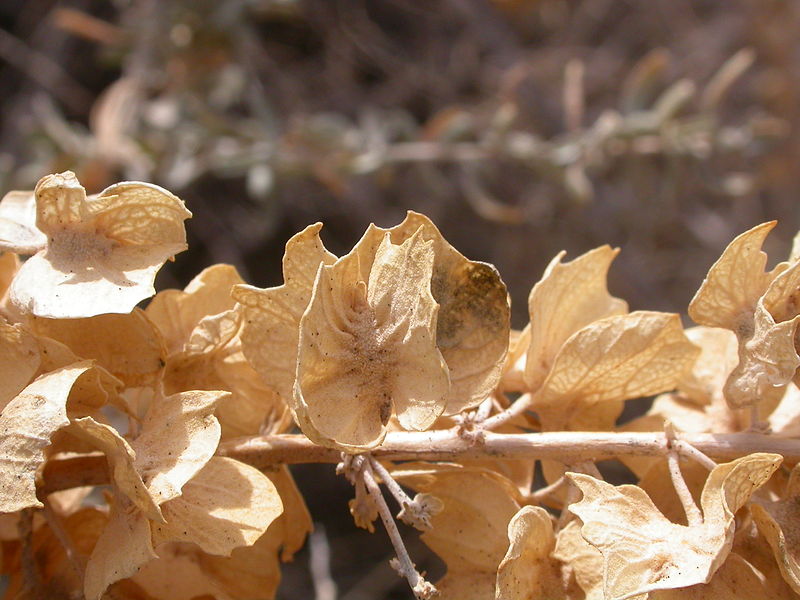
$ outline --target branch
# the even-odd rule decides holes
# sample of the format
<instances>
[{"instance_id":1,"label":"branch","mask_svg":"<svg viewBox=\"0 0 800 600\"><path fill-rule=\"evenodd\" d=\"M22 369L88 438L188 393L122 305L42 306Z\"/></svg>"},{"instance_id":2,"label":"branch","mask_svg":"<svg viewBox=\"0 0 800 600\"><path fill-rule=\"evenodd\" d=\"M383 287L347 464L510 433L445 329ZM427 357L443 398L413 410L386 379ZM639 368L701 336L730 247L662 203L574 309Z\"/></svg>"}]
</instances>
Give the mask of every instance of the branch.
<instances>
[{"instance_id":1,"label":"branch","mask_svg":"<svg viewBox=\"0 0 800 600\"><path fill-rule=\"evenodd\" d=\"M362 474L365 483L369 493L377 505L379 514L395 550L397 558L389 562L401 576L405 577L418 600L427 600L438 595L435 587L424 579L411 560L398 529L384 498L373 476L370 463L366 462Z\"/></svg>"},{"instance_id":2,"label":"branch","mask_svg":"<svg viewBox=\"0 0 800 600\"><path fill-rule=\"evenodd\" d=\"M669 450L664 432L641 433L613 432L554 432L519 434L501 434L486 432L484 442L476 444L463 439L453 430L438 430L426 432L390 432L380 447L370 451L379 460L409 460L450 461L481 458L506 459L549 459L570 463L586 460L604 460L624 456L666 456ZM278 464L321 463L337 463L341 461L341 452L336 449L318 446L302 435L289 434L235 439L221 443L217 454L236 459L262 469ZM686 434L677 435L677 440L685 442L714 460L727 461L756 452L780 453L789 467L800 462L800 440L753 433L717 434ZM106 459L100 455L69 458L52 458L45 466L43 476L45 493L86 485L96 485L108 482Z\"/></svg>"}]
</instances>

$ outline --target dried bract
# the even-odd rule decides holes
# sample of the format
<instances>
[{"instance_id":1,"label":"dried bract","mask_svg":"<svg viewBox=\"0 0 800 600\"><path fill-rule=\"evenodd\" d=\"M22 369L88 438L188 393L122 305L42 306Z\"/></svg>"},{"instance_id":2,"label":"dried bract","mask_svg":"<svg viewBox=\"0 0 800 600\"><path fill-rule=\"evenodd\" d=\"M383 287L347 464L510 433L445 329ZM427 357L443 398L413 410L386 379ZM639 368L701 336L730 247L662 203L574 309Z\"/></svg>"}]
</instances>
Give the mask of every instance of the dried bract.
<instances>
[{"instance_id":1,"label":"dried bract","mask_svg":"<svg viewBox=\"0 0 800 600\"><path fill-rule=\"evenodd\" d=\"M13 282L10 293L11 301L22 310L44 317L67 318L89 317L103 313L128 313L141 300L154 294L153 279L165 261L186 248L184 220L191 216L180 199L158 186L136 182L124 182L111 186L96 196L88 198L72 172L44 177L36 186L36 227L47 236L47 246L26 261Z\"/></svg>"},{"instance_id":2,"label":"dried bract","mask_svg":"<svg viewBox=\"0 0 800 600\"><path fill-rule=\"evenodd\" d=\"M363 244L369 240L369 232L354 250L331 266L320 266L312 299L301 321L300 338L294 399L295 415L305 434L318 443L353 451L374 447L383 440L390 417L396 412L402 428L418 430L428 429L444 410L449 386L448 368L436 345L436 320L438 307L430 291L433 256L432 244L417 233L400 245L394 245L386 234L368 272L359 257Z\"/></svg>"},{"instance_id":3,"label":"dried bract","mask_svg":"<svg viewBox=\"0 0 800 600\"><path fill-rule=\"evenodd\" d=\"M672 523L661 514L644 491L633 485L613 486L585 475L573 473L567 475L583 493L583 500L570 506L570 510L583 521L581 534L602 553L604 561L604 593L607 598L622 599L661 589L674 589L708 582L730 552L734 530L733 514L748 501L752 493L764 484L778 467L782 459L779 455L755 454L716 467L709 476L702 494L703 524L698 527L688 527Z\"/></svg>"},{"instance_id":4,"label":"dried bract","mask_svg":"<svg viewBox=\"0 0 800 600\"><path fill-rule=\"evenodd\" d=\"M542 278L532 289L528 301L531 329L525 372L525 380L530 390L537 390L542 384L553 366L557 354L568 338L581 329L595 321L608 316L626 314L628 309L626 301L609 295L606 285L606 278L609 267L619 251L603 245L567 263L561 263L564 252L556 256L548 266Z\"/></svg>"},{"instance_id":5,"label":"dried bract","mask_svg":"<svg viewBox=\"0 0 800 600\"><path fill-rule=\"evenodd\" d=\"M720 258L710 269L708 275L689 306L689 314L698 324L729 329L735 333L739 341L739 364L729 377L724 388L726 398L732 409L756 405L769 396L772 388L783 386L793 379L800 363L796 349L795 338L800 316L794 298L800 285L800 263L780 263L771 271L765 272L767 256L760 248L775 222L767 222L739 235L726 249Z\"/></svg>"}]
</instances>

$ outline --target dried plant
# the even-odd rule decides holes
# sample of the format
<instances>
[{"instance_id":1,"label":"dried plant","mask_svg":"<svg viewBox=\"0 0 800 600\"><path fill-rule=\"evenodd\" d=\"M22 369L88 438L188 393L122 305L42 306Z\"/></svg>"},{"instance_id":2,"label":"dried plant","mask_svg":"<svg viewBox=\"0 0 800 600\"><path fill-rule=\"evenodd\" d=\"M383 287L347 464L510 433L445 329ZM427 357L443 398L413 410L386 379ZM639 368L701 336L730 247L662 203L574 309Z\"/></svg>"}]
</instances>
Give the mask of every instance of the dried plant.
<instances>
[{"instance_id":1,"label":"dried plant","mask_svg":"<svg viewBox=\"0 0 800 600\"><path fill-rule=\"evenodd\" d=\"M159 291L142 311L136 302L153 294L152 279L164 261L185 248L183 221L190 215L179 198L156 186L125 181L89 198L71 172L44 177L33 192L11 192L0 203L3 293L0 347L4 355L0 388L0 515L3 571L10 578L5 598L274 598L280 578L280 562L291 559L311 529L311 520L286 464L330 461L355 486L350 508L356 525L371 530L379 517L397 550L392 564L419 598L573 599L796 598L800 590L797 499L798 423L800 259L796 250L769 272L761 245L774 223L761 224L735 238L710 270L688 309L698 326L685 331L675 314L635 310L608 292L605 278L618 251L602 246L566 263L559 253L529 293L530 324L523 331L511 331L506 286L493 266L468 260L449 244L430 220L414 212L389 230L371 226L350 253L338 258L323 247L318 223L289 239L283 261L285 284L264 290L248 285L226 264L204 269L186 289ZM401 507L396 517L422 531L422 539L448 565L445 577L433 584L414 566L380 485ZM606 483L595 463L614 459L632 471L637 485ZM648 413L627 423L618 422L626 401L658 394ZM547 483L533 485L537 461Z\"/></svg>"}]
</instances>

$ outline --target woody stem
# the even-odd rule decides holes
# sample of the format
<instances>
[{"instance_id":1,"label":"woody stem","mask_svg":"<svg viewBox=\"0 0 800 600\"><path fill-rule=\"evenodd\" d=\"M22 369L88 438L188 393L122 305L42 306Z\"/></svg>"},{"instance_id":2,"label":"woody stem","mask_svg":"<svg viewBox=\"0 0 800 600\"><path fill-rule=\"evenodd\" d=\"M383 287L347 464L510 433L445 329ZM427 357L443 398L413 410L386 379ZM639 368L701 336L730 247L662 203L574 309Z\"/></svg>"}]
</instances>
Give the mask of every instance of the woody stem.
<instances>
[{"instance_id":1,"label":"woody stem","mask_svg":"<svg viewBox=\"0 0 800 600\"><path fill-rule=\"evenodd\" d=\"M672 480L673 486L683 507L689 527L694 527L702 525L703 521L702 514L696 504L682 474L680 467L678 454L676 451L668 452L667 458L670 475Z\"/></svg>"},{"instance_id":2,"label":"woody stem","mask_svg":"<svg viewBox=\"0 0 800 600\"><path fill-rule=\"evenodd\" d=\"M663 432L552 432L517 434L500 434L486 431L482 441L477 444L464 439L451 429L425 432L393 432L388 434L380 447L370 452L378 460L410 460L449 461L486 458L499 459L550 459L568 463L589 459L597 461L624 456L665 456L670 450ZM218 455L232 457L262 470L277 464L320 463L338 463L342 454L335 449L318 446L303 435L270 435L235 439L223 442L217 451ZM712 459L723 462L756 452L780 453L788 467L800 462L800 440L753 433L719 434L695 434L679 433L675 442L685 442ZM46 463L43 474L45 493L86 485L97 485L109 482L106 457L86 455L66 458L52 458Z\"/></svg>"},{"instance_id":3,"label":"woody stem","mask_svg":"<svg viewBox=\"0 0 800 600\"><path fill-rule=\"evenodd\" d=\"M390 510L374 478L370 460L364 466L362 473L363 479L369 493L377 505L379 514L396 552L397 560L392 564L400 574L405 577L413 591L418 598L427 597L435 594L435 588L422 577L411 560Z\"/></svg>"},{"instance_id":4,"label":"woody stem","mask_svg":"<svg viewBox=\"0 0 800 600\"><path fill-rule=\"evenodd\" d=\"M374 457L369 456L368 460L371 467L398 503L401 509L412 503L412 500L384 467Z\"/></svg>"}]
</instances>

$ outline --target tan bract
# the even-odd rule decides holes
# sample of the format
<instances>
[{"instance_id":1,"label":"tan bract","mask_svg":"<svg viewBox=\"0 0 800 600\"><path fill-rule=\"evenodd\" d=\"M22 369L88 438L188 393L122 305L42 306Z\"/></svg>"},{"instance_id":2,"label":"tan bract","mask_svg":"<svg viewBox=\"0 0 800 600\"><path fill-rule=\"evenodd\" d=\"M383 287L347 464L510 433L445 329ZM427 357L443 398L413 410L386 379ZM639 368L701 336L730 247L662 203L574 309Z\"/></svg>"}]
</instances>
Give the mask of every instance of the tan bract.
<instances>
[{"instance_id":1,"label":"tan bract","mask_svg":"<svg viewBox=\"0 0 800 600\"><path fill-rule=\"evenodd\" d=\"M244 306L245 320L241 336L244 355L269 385L273 387L287 403L292 403L293 389L296 373L300 320L310 300L314 283L320 264L332 265L336 258L324 248L318 234L322 225L317 222L294 236L287 242L283 262L284 285L275 288L261 289L245 285L234 286L231 293L234 299Z\"/></svg>"},{"instance_id":2,"label":"tan bract","mask_svg":"<svg viewBox=\"0 0 800 600\"><path fill-rule=\"evenodd\" d=\"M429 243L433 254L432 266L425 268L430 293L439 307L436 325L433 329L436 346L445 361L450 382L445 394L443 409L436 408L435 413L454 414L477 405L488 396L499 380L508 346L510 312L505 286L494 268L487 264L468 260L445 241L438 229L423 215L409 212L402 224L387 230L371 226L349 256L350 276L367 284L384 239L388 233L391 246L403 246L413 235ZM311 303L312 290L319 265L332 265L337 258L325 250L319 238L320 224L315 224L295 236L287 243L283 266L285 283L280 287L263 290L249 286L235 286L233 297L245 306L245 324L242 335L244 353L260 374L292 407L301 426L319 439L302 406L294 397L294 385L298 372L298 331L301 317ZM374 431L357 434L358 443L342 440L342 446L364 447L378 443ZM405 416L403 427L414 427ZM397 414L407 415L409 411L401 410Z\"/></svg>"},{"instance_id":3,"label":"tan bract","mask_svg":"<svg viewBox=\"0 0 800 600\"><path fill-rule=\"evenodd\" d=\"M47 236L36 227L36 200L33 192L25 191L10 191L0 201L0 248L9 253L26 254L33 254L44 248L47 243Z\"/></svg>"},{"instance_id":4,"label":"tan bract","mask_svg":"<svg viewBox=\"0 0 800 600\"><path fill-rule=\"evenodd\" d=\"M488 396L498 383L509 344L510 320L510 306L506 287L496 269L490 264L469 260L446 241L436 226L424 215L410 210L402 223L388 230L394 244L402 243L415 234L432 243L434 257L431 284L431 292L439 307L436 344L448 366L450 383L444 414L451 415L476 406Z\"/></svg>"},{"instance_id":5,"label":"tan bract","mask_svg":"<svg viewBox=\"0 0 800 600\"><path fill-rule=\"evenodd\" d=\"M41 361L38 343L34 336L20 324L10 324L0 316L0 412L31 380L39 368Z\"/></svg>"},{"instance_id":6,"label":"tan bract","mask_svg":"<svg viewBox=\"0 0 800 600\"><path fill-rule=\"evenodd\" d=\"M786 582L793 588L795 592L800 593L800 468L796 466L792 472L782 499L775 501L757 499L751 506L751 514L761 533L766 539L772 549L775 559Z\"/></svg>"},{"instance_id":7,"label":"tan bract","mask_svg":"<svg viewBox=\"0 0 800 600\"><path fill-rule=\"evenodd\" d=\"M525 381L529 389L536 390L541 386L553 366L556 356L564 343L575 333L595 321L608 316L625 314L629 310L626 302L609 294L606 285L607 273L613 260L620 251L603 245L567 263L560 262L566 253L561 251L549 264L541 280L532 288L528 301L530 324L530 343L527 350L527 359L525 369Z\"/></svg>"},{"instance_id":8,"label":"tan bract","mask_svg":"<svg viewBox=\"0 0 800 600\"><path fill-rule=\"evenodd\" d=\"M216 414L222 427L222 438L259 434L263 431L277 433L285 431L291 423L291 416L285 403L272 388L267 385L244 357L240 335L243 320L243 311L239 308L202 318L191 333L190 337L181 344L184 349L169 356L164 373L164 391L168 394L191 390L225 390L231 393L217 407Z\"/></svg>"},{"instance_id":9,"label":"tan bract","mask_svg":"<svg viewBox=\"0 0 800 600\"><path fill-rule=\"evenodd\" d=\"M87 600L97 600L110 584L135 574L141 567L157 557L154 548L160 544L177 541L193 542L206 552L228 556L237 547L254 544L283 510L280 496L270 480L254 468L229 458L213 457L195 476L184 485L181 495L160 505L166 522L158 523L149 521L142 512L134 509L125 497L117 495L113 504L108 524L101 535L87 564L85 578L85 593Z\"/></svg>"},{"instance_id":10,"label":"tan bract","mask_svg":"<svg viewBox=\"0 0 800 600\"><path fill-rule=\"evenodd\" d=\"M567 475L583 494L582 500L568 508L584 522L581 531L584 538L602 553L604 561L604 595L610 599L630 598L654 590L680 588L708 582L730 552L733 540L735 512L748 501L752 493L766 482L782 461L781 455L753 454L715 468L708 477L701 499L703 522L700 527L688 527L672 523L661 514L644 491L633 485L614 486L582 474L571 473Z\"/></svg>"},{"instance_id":11,"label":"tan bract","mask_svg":"<svg viewBox=\"0 0 800 600\"><path fill-rule=\"evenodd\" d=\"M768 598L776 600L789 600L795 596L791 594L776 594L766 579L755 567L742 557L732 552L707 584L699 584L681 589L669 590L659 590L648 595L648 600L717 600L723 598L727 600L748 600L758 598Z\"/></svg>"},{"instance_id":12,"label":"tan bract","mask_svg":"<svg viewBox=\"0 0 800 600\"><path fill-rule=\"evenodd\" d=\"M183 541L196 543L204 552L228 557L235 548L251 545L263 535L267 528L283 511L281 500L273 483L264 475L253 467L229 458L213 457L198 474L186 483L181 495L169 501L162 506L166 522L162 524L153 523L153 541L155 545L168 541Z\"/></svg>"},{"instance_id":13,"label":"tan bract","mask_svg":"<svg viewBox=\"0 0 800 600\"><path fill-rule=\"evenodd\" d=\"M227 396L226 392L195 391L175 394L152 404L142 424L141 432L130 444L112 428L88 418L75 420L71 432L91 442L106 455L112 470L112 483L151 520L164 521L158 506L180 495L182 486L201 470L214 454L220 438L220 425L212 413L217 402Z\"/></svg>"},{"instance_id":14,"label":"tan bract","mask_svg":"<svg viewBox=\"0 0 800 600\"><path fill-rule=\"evenodd\" d=\"M739 235L726 249L711 269L689 306L689 314L698 324L729 329L735 333L739 342L739 364L729 377L724 388L726 400L734 408L756 405L769 395L773 388L782 386L792 380L800 363L795 347L795 338L799 315L795 295L800 284L800 262L780 263L771 271L765 272L767 256L761 249L765 238L776 222L767 222Z\"/></svg>"},{"instance_id":15,"label":"tan bract","mask_svg":"<svg viewBox=\"0 0 800 600\"><path fill-rule=\"evenodd\" d=\"M62 343L78 356L93 359L131 388L142 387L156 388L160 380L166 356L164 342L159 332L141 309L136 308L127 314L106 314L80 319L58 319L32 318L32 329L39 335L49 337Z\"/></svg>"},{"instance_id":16,"label":"tan bract","mask_svg":"<svg viewBox=\"0 0 800 600\"><path fill-rule=\"evenodd\" d=\"M22 310L44 317L59 318L89 317L103 313L128 313L141 300L154 294L153 279L165 261L187 248L183 221L191 215L180 199L158 186L137 182L124 182L111 186L96 196L88 198L72 172L44 177L36 186L36 227L48 237L46 247L27 260L14 280L10 291L11 301Z\"/></svg>"},{"instance_id":17,"label":"tan bract","mask_svg":"<svg viewBox=\"0 0 800 600\"><path fill-rule=\"evenodd\" d=\"M574 580L585 594L585 600L604 600L603 585L603 556L600 551L584 539L580 532L582 527L581 520L573 519L559 531L556 537L556 544L552 554L553 558L563 563L563 570L570 573L570 580Z\"/></svg>"},{"instance_id":18,"label":"tan bract","mask_svg":"<svg viewBox=\"0 0 800 600\"><path fill-rule=\"evenodd\" d=\"M698 324L729 329L735 332L747 328L747 322L754 311L758 300L764 293L771 280L775 278L776 272L765 272L767 254L760 250L766 237L777 222L771 221L760 225L740 235L731 242L711 269L689 306L689 315Z\"/></svg>"},{"instance_id":19,"label":"tan bract","mask_svg":"<svg viewBox=\"0 0 800 600\"><path fill-rule=\"evenodd\" d=\"M651 395L674 388L684 371L690 368L699 351L685 336L678 315L654 312L638 311L630 314L609 317L593 322L570 337L563 345L557 355L547 377L532 400L545 430L607 430L612 428L625 400Z\"/></svg>"},{"instance_id":20,"label":"tan bract","mask_svg":"<svg viewBox=\"0 0 800 600\"><path fill-rule=\"evenodd\" d=\"M405 465L392 473L396 479L418 491L433 495L441 501L443 509L431 517L431 529L422 534L422 540L447 564L447 575L436 584L443 600L457 600L464 597L485 598L476 590L493 590L498 568L508 550L508 529L510 520L519 510L521 498L515 486L501 475L487 469L460 467L456 465L429 465L420 463ZM467 589L466 582L471 582L473 591L470 596L460 595Z\"/></svg>"},{"instance_id":21,"label":"tan bract","mask_svg":"<svg viewBox=\"0 0 800 600\"><path fill-rule=\"evenodd\" d=\"M231 295L232 286L245 283L234 266L223 264L219 264L206 268L193 279L184 290L165 290L156 294L145 309L146 315L157 327L165 341L168 353L173 354L183 350L195 328L203 318L225 312L233 308L235 303Z\"/></svg>"},{"instance_id":22,"label":"tan bract","mask_svg":"<svg viewBox=\"0 0 800 600\"><path fill-rule=\"evenodd\" d=\"M555 546L555 537L552 518L545 510L539 507L525 506L512 518L508 526L509 548L497 571L497 600L532 600L538 598L557 600L568 597L564 589L560 566L551 556Z\"/></svg>"},{"instance_id":23,"label":"tan bract","mask_svg":"<svg viewBox=\"0 0 800 600\"><path fill-rule=\"evenodd\" d=\"M316 223L288 241L283 259L284 285L264 290L247 285L231 265L213 265L182 290L163 290L142 310L134 304L152 292L152 277L163 261L185 246L183 203L168 192L147 184L122 183L88 199L71 172L43 178L34 193L14 192L0 202L0 268L0 327L0 561L8 598L69 598L137 600L273 600L279 591L280 565L300 549L313 523L286 464L363 452L389 442L372 456L345 456L341 468L356 489L349 508L357 525L373 531L380 516L399 556L392 563L419 597L429 598L433 586L414 570L386 509L423 532L421 539L445 562L448 573L435 584L443 600L683 600L796 598L800 592L800 467L779 470L780 454L755 453L709 469L715 460L757 448L793 451L800 428L798 293L800 286L799 236L790 259L767 273L761 246L773 223L739 235L710 270L689 311L703 326L683 331L678 315L643 311L628 313L626 302L609 294L605 278L617 251L605 245L566 263L558 254L529 294L529 326L510 332L508 293L494 267L461 256L426 217L410 211L402 223L386 230L372 224L350 253L338 259L323 248ZM607 456L610 447L638 484L614 486L593 477L595 456ZM625 401L659 394L645 416L617 425ZM399 462L414 457L445 455L459 463ZM770 423L773 432L747 432L753 419ZM536 459L550 487L537 488ZM12 251L35 253L23 266ZM304 435L283 435L296 422ZM103 500L94 484L109 484ZM381 496L380 483L398 500Z\"/></svg>"},{"instance_id":24,"label":"tan bract","mask_svg":"<svg viewBox=\"0 0 800 600\"><path fill-rule=\"evenodd\" d=\"M101 510L95 507L86 507L66 515L61 522L62 531L70 541L72 550L77 556L70 556L58 535L47 525L36 528L31 541L35 549L36 568L39 575L39 590L29 590L30 581L26 582L22 568L12 572L5 593L8 598L27 598L37 594L43 598L67 598L74 597L82 592L81 574L75 568L75 559L80 559L90 554L107 520L107 515ZM21 561L20 550L16 549L9 560ZM125 596L126 600L133 600L133 596Z\"/></svg>"},{"instance_id":25,"label":"tan bract","mask_svg":"<svg viewBox=\"0 0 800 600\"><path fill-rule=\"evenodd\" d=\"M295 415L305 434L318 443L354 452L379 445L386 432L386 425L394 411L404 429L425 430L444 412L449 385L448 368L436 345L436 321L438 306L430 292L433 257L432 243L417 233L400 245L394 245L386 233L367 272L361 258L364 246L369 243L369 232L352 252L332 265L319 267L311 301L301 320L294 400Z\"/></svg>"},{"instance_id":26,"label":"tan bract","mask_svg":"<svg viewBox=\"0 0 800 600\"><path fill-rule=\"evenodd\" d=\"M114 428L96 421L90 417L73 420L70 430L71 434L89 443L104 453L108 462L112 483L123 494L148 518L161 521L163 517L160 508L146 488L140 475L134 467L134 462L136 454L129 444Z\"/></svg>"},{"instance_id":27,"label":"tan bract","mask_svg":"<svg viewBox=\"0 0 800 600\"><path fill-rule=\"evenodd\" d=\"M7 404L0 415L0 512L13 512L29 507L39 507L43 504L37 499L35 478L38 469L44 464L45 458L43 450L49 445L51 436L59 429L69 424L67 416L67 402L73 386L80 377L92 368L92 361L84 361L41 376L22 390L18 395Z\"/></svg>"}]
</instances>

